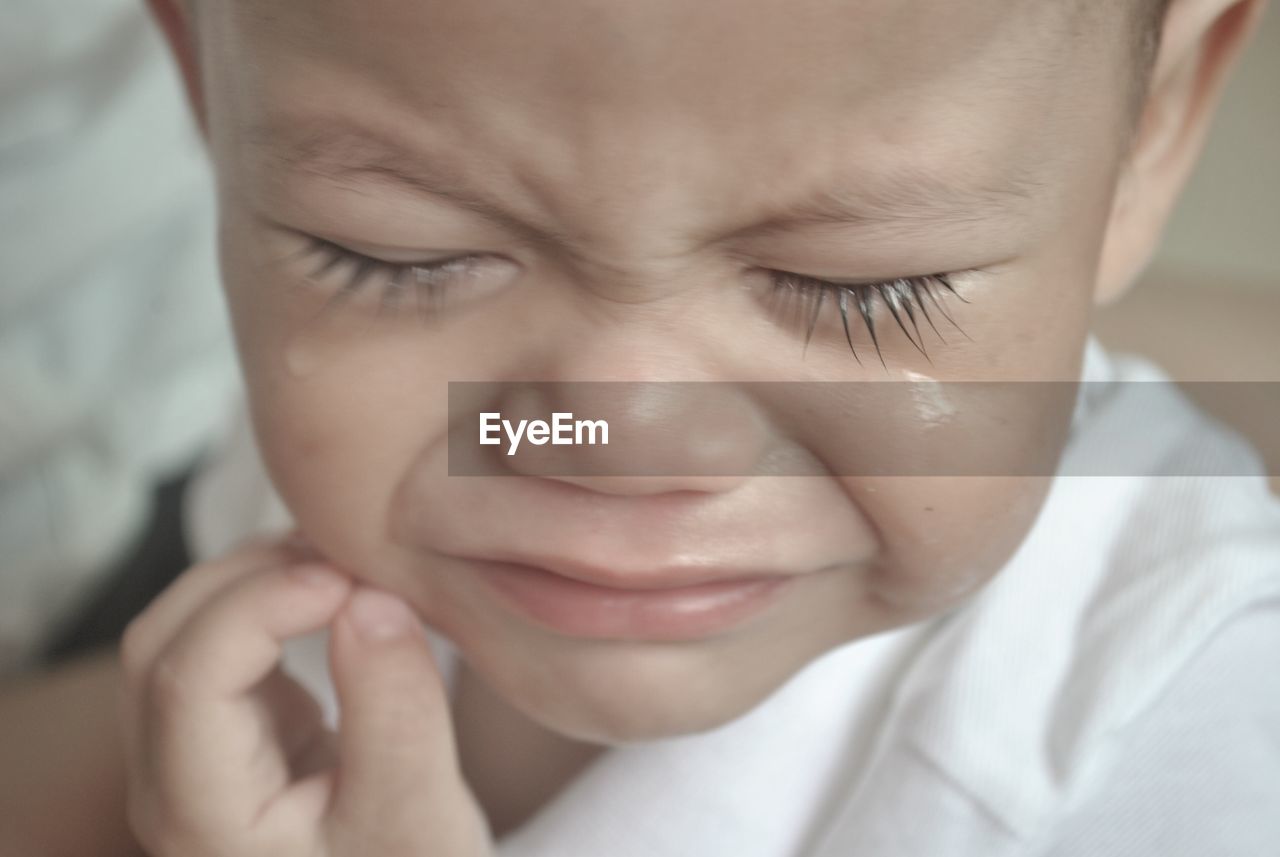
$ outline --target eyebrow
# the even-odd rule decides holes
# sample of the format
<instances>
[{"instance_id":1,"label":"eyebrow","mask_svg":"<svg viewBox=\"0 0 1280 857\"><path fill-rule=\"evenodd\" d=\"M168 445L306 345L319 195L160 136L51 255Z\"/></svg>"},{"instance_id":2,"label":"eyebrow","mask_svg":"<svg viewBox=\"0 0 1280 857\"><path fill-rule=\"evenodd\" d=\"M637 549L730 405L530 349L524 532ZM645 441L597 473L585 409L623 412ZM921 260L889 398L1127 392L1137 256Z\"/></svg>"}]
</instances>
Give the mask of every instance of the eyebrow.
<instances>
[{"instance_id":1,"label":"eyebrow","mask_svg":"<svg viewBox=\"0 0 1280 857\"><path fill-rule=\"evenodd\" d=\"M372 178L385 184L407 188L419 194L452 203L479 216L498 227L519 235L536 244L564 244L567 237L534 226L508 212L499 201L465 186L443 170L432 167L428 156L415 154L387 138L343 120L325 119L255 125L245 132L244 139L250 149L276 169L314 175L331 182L346 184L355 179Z\"/></svg>"},{"instance_id":2,"label":"eyebrow","mask_svg":"<svg viewBox=\"0 0 1280 857\"><path fill-rule=\"evenodd\" d=\"M921 166L908 166L880 172L859 181L832 182L805 199L778 207L765 218L711 241L762 237L808 226L873 226L947 223L953 225L1017 216L1044 188L1044 184L1029 173L1005 171L995 183L983 183L966 176L944 175ZM254 126L245 133L245 142L275 166L291 171L309 173L340 184L365 177L451 203L533 243L563 247L573 244L568 236L533 225L511 214L498 200L461 184L447 172L431 165L430 159L367 129L337 118Z\"/></svg>"},{"instance_id":3,"label":"eyebrow","mask_svg":"<svg viewBox=\"0 0 1280 857\"><path fill-rule=\"evenodd\" d=\"M983 183L965 175L946 175L915 165L894 167L856 181L834 182L820 187L810 197L785 205L766 219L736 232L737 237L757 237L805 226L834 225L903 225L944 223L955 225L1018 216L1044 189L1044 184L1032 175L1014 171L1002 174L997 183Z\"/></svg>"}]
</instances>

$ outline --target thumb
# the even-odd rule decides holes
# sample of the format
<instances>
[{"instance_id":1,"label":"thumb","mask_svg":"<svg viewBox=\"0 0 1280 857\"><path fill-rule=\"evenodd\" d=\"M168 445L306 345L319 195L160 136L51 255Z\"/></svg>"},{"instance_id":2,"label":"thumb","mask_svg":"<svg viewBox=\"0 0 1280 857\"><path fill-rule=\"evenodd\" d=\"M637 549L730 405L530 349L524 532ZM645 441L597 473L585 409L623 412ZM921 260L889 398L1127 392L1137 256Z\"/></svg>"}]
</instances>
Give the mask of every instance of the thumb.
<instances>
[{"instance_id":1,"label":"thumb","mask_svg":"<svg viewBox=\"0 0 1280 857\"><path fill-rule=\"evenodd\" d=\"M334 843L349 843L350 849L336 853L402 853L480 854L488 835L481 814L460 772L446 688L430 651L421 622L404 601L385 592L361 586L334 623L331 644L331 666L341 712L338 777L329 822ZM385 842L385 851L374 846Z\"/></svg>"}]
</instances>

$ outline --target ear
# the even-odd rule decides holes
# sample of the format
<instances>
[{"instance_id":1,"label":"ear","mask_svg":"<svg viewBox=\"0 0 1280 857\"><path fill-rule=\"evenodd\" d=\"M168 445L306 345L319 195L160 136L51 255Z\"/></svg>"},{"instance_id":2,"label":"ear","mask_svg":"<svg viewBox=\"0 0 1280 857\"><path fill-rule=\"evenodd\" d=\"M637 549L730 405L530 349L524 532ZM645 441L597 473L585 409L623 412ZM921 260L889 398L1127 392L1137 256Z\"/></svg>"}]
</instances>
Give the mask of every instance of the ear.
<instances>
[{"instance_id":1,"label":"ear","mask_svg":"<svg viewBox=\"0 0 1280 857\"><path fill-rule=\"evenodd\" d=\"M190 106L202 133L206 132L206 114L196 46L193 38L190 17L192 13L190 0L146 0L153 17L163 34L181 73Z\"/></svg>"},{"instance_id":2,"label":"ear","mask_svg":"<svg viewBox=\"0 0 1280 857\"><path fill-rule=\"evenodd\" d=\"M1229 73L1253 33L1265 7L1265 0L1173 0L1168 12L1143 111L1131 149L1116 190L1096 284L1095 304L1108 304L1124 293L1150 263L1178 198L1197 161Z\"/></svg>"}]
</instances>

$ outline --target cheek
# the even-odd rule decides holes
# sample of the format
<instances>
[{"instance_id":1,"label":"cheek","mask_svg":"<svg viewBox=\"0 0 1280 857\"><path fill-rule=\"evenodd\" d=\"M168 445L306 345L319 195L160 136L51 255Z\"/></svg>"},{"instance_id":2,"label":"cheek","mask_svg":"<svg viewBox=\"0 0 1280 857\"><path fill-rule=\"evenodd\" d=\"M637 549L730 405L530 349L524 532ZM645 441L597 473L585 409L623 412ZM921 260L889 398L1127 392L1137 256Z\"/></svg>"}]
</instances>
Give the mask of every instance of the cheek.
<instances>
[{"instance_id":1,"label":"cheek","mask_svg":"<svg viewBox=\"0 0 1280 857\"><path fill-rule=\"evenodd\" d=\"M1030 530L1047 494L1051 479L1044 477L897 477L846 480L846 487L876 523L882 540L882 554L868 576L869 593L882 605L909 618L921 618L950 607L977 590L1003 566Z\"/></svg>"},{"instance_id":2,"label":"cheek","mask_svg":"<svg viewBox=\"0 0 1280 857\"><path fill-rule=\"evenodd\" d=\"M434 444L444 444L447 421L447 375L454 367L442 358L440 345L419 326L341 313L340 307L322 328L314 323L324 296L309 296L294 285L266 272L251 247L229 241L224 244L224 274L257 438L271 479L299 525L328 557L352 569L373 567L387 538L388 507L402 479ZM298 360L300 345L308 359Z\"/></svg>"},{"instance_id":3,"label":"cheek","mask_svg":"<svg viewBox=\"0 0 1280 857\"><path fill-rule=\"evenodd\" d=\"M378 382L353 383L337 372L294 384L281 383L251 388L251 405L265 463L278 490L300 526L325 554L342 564L357 567L367 564L385 542L388 505L405 473L443 433L443 419L437 422L430 401L397 402ZM378 418L393 412L396 418Z\"/></svg>"}]
</instances>

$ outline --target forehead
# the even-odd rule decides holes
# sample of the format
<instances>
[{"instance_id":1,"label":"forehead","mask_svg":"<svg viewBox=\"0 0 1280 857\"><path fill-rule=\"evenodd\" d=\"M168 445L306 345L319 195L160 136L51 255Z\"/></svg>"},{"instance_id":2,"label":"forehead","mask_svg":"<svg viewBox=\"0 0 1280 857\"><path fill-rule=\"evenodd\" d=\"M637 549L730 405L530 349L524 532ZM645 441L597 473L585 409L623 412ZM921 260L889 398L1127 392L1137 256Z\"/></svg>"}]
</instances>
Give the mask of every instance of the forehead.
<instances>
[{"instance_id":1,"label":"forehead","mask_svg":"<svg viewBox=\"0 0 1280 857\"><path fill-rule=\"evenodd\" d=\"M1075 33L1096 42L1099 32L1083 32L1089 21L1108 20L1097 11L1123 5L1065 0L705 0L693 3L683 0L542 0L536 4L518 0L203 0L197 10L235 21L242 30L276 46L333 60L345 58L365 71L406 75L405 83L443 85L432 73L443 66L462 66L473 76L483 68L508 82L514 71L542 92L551 77L579 97L651 94L676 82L703 86L680 89L692 97L705 87L724 92L741 83L773 92L822 77L832 90L857 90L888 78L898 85L959 64L1011 61L1018 65L1051 65L1080 48L1068 37ZM572 71L591 72L589 79L565 76Z\"/></svg>"},{"instance_id":2,"label":"forehead","mask_svg":"<svg viewBox=\"0 0 1280 857\"><path fill-rule=\"evenodd\" d=\"M958 176L978 193L1002 194L1042 183L1056 162L1082 156L1081 147L1060 145L1072 132L1114 124L1115 105L1098 94L1115 90L1122 57L1120 27L1095 21L1097 4L1037 0L539 0L211 0L200 21L226 91L242 96L224 107L253 138L288 151L323 155L323 127L364 129L377 141L396 140L451 174L518 172L532 197L540 184L598 188L599 194L660 195L659 174L672 186L742 188L742 168L754 170L752 186L768 195L775 175L793 183L868 164L867 173ZM341 158L365 146L348 133L328 154Z\"/></svg>"}]
</instances>

